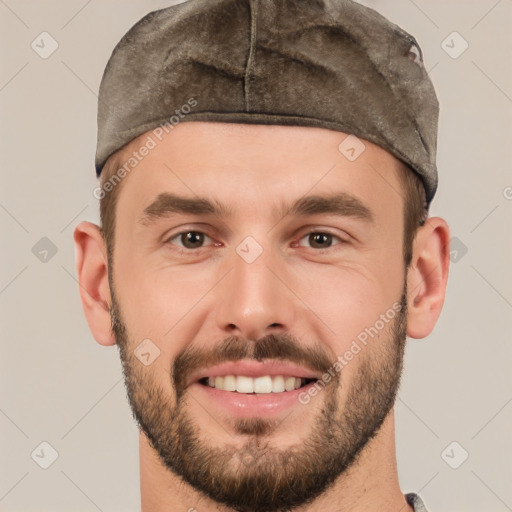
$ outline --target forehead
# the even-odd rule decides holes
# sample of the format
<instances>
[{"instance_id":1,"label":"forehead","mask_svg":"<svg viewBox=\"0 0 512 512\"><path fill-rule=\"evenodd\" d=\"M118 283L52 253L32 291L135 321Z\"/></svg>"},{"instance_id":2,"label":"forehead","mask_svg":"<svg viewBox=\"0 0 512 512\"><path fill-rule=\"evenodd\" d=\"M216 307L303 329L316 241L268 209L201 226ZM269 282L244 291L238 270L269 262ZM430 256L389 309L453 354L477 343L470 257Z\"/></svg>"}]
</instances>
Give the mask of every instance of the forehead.
<instances>
[{"instance_id":1,"label":"forehead","mask_svg":"<svg viewBox=\"0 0 512 512\"><path fill-rule=\"evenodd\" d=\"M321 128L291 126L201 122L187 121L176 126L169 133L157 137L150 131L140 136L119 152L117 166L126 170L117 206L133 221L163 192L170 192L185 197L208 198L231 212L270 215L272 204L276 214L282 211L283 204L288 204L306 195L328 195L338 191L347 194L363 203L377 217L386 213L392 216L392 209L400 206L402 190L398 176L400 163L394 156L374 144L340 132Z\"/></svg>"}]
</instances>

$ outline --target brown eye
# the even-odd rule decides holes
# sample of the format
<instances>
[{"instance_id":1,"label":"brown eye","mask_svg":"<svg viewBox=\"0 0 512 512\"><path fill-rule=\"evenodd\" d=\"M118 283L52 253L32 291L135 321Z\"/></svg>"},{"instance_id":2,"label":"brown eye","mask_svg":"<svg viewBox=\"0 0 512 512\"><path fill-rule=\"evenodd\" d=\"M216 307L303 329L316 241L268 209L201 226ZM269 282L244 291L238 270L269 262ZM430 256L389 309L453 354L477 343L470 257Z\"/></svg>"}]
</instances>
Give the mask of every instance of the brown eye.
<instances>
[{"instance_id":1,"label":"brown eye","mask_svg":"<svg viewBox=\"0 0 512 512\"><path fill-rule=\"evenodd\" d=\"M180 234L180 238L183 246L189 249L194 249L202 246L204 239L204 234L199 232L191 231Z\"/></svg>"},{"instance_id":2,"label":"brown eye","mask_svg":"<svg viewBox=\"0 0 512 512\"><path fill-rule=\"evenodd\" d=\"M333 234L327 232L317 231L315 232L311 232L307 234L301 238L298 244L300 246L308 246L314 249L327 249L334 245L340 245L346 242L339 237ZM306 244L302 243L304 239L307 240ZM334 240L338 241L334 244L332 243Z\"/></svg>"},{"instance_id":3,"label":"brown eye","mask_svg":"<svg viewBox=\"0 0 512 512\"><path fill-rule=\"evenodd\" d=\"M166 243L173 245L177 245L179 248L192 250L201 248L204 246L205 240L211 238L202 232L189 230L190 231L184 231L175 235L168 239Z\"/></svg>"},{"instance_id":4,"label":"brown eye","mask_svg":"<svg viewBox=\"0 0 512 512\"><path fill-rule=\"evenodd\" d=\"M332 246L332 241L333 235L326 233L310 233L309 236L309 242L313 248L324 248Z\"/></svg>"}]
</instances>

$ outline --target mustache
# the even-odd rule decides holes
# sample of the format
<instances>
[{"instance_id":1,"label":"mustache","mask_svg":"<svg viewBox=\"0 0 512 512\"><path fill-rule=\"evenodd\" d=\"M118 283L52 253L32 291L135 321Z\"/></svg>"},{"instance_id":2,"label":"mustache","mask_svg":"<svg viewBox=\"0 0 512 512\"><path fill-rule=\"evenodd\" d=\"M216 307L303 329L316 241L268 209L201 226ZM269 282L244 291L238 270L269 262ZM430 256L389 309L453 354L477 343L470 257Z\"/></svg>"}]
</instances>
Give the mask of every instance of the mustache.
<instances>
[{"instance_id":1,"label":"mustache","mask_svg":"<svg viewBox=\"0 0 512 512\"><path fill-rule=\"evenodd\" d=\"M284 361L301 365L314 371L324 373L332 366L332 362L335 358L331 359L321 347L317 345L303 347L296 338L286 333L276 335L271 333L255 341L236 336L229 336L216 346L209 349L203 349L193 346L185 348L176 358L173 364L171 373L178 399L184 393L189 375L205 367L210 367L221 363L238 361L244 359L260 361L269 360Z\"/></svg>"}]
</instances>

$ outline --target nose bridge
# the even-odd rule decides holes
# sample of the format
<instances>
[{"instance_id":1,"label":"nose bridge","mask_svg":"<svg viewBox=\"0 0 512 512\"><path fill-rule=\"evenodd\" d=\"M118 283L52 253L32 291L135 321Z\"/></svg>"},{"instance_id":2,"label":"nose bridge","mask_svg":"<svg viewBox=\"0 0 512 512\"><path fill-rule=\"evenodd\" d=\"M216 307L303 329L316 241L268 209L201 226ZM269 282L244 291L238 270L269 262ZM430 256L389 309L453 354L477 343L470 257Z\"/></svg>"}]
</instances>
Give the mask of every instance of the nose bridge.
<instances>
[{"instance_id":1,"label":"nose bridge","mask_svg":"<svg viewBox=\"0 0 512 512\"><path fill-rule=\"evenodd\" d=\"M279 255L273 253L271 248L263 247L252 237L247 237L236 248L230 259L231 271L218 291L217 297L218 301L217 318L218 327L225 330L231 334L241 335L250 339L256 339L270 332L269 329L281 328L287 331L290 327L293 319L294 309L292 295L280 279L276 279L275 270L282 267Z\"/></svg>"}]
</instances>

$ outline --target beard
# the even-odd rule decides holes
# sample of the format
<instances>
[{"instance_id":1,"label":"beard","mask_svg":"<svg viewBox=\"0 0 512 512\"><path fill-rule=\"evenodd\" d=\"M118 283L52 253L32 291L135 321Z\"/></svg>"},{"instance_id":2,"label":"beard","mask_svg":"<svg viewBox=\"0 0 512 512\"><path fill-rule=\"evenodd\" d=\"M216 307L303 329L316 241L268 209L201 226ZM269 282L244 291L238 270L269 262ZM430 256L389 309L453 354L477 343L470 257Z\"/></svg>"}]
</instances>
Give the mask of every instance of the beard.
<instances>
[{"instance_id":1,"label":"beard","mask_svg":"<svg viewBox=\"0 0 512 512\"><path fill-rule=\"evenodd\" d=\"M281 450L269 444L270 436L284 420L252 417L233 420L231 427L244 442L241 447L228 444L217 447L208 442L208 425L198 424L186 409L190 398L186 383L189 376L199 368L212 366L222 362L244 359L263 360L281 360L301 364L324 373L333 366L333 361L321 346L303 347L289 334L269 335L255 341L230 336L210 350L188 346L178 354L169 373L169 387L164 388L154 374L153 368L142 364L133 354L137 341L128 334L111 282L111 309L112 327L120 353L128 397L134 418L165 467L203 495L238 512L269 512L288 511L312 502L327 489L354 464L364 447L378 432L395 401L401 378L406 337L407 295L405 285L397 314L358 355L359 365L351 380L343 404L339 395L341 378L338 372L311 402L324 401L313 421L310 434L298 444Z\"/></svg>"}]
</instances>

